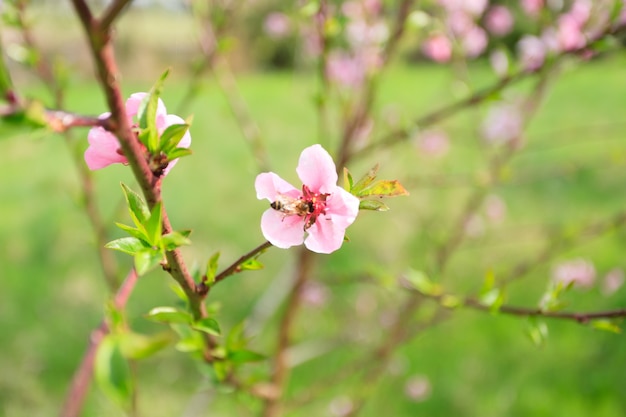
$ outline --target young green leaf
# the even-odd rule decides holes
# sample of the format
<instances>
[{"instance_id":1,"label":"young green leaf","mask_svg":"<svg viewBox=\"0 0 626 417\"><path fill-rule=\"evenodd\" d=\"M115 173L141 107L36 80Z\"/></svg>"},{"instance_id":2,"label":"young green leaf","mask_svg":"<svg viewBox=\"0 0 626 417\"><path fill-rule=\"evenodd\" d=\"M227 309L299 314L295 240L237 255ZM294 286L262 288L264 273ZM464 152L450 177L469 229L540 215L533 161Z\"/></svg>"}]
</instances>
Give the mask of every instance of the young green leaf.
<instances>
[{"instance_id":1,"label":"young green leaf","mask_svg":"<svg viewBox=\"0 0 626 417\"><path fill-rule=\"evenodd\" d=\"M141 240L134 237L124 237L107 243L104 248L107 248L120 251L134 256L138 252L147 249L147 245Z\"/></svg>"},{"instance_id":2,"label":"young green leaf","mask_svg":"<svg viewBox=\"0 0 626 417\"><path fill-rule=\"evenodd\" d=\"M162 204L159 200L154 206L151 213L150 217L144 225L145 225L146 230L148 238L148 242L151 246L156 247L161 247L162 225Z\"/></svg>"},{"instance_id":3,"label":"young green leaf","mask_svg":"<svg viewBox=\"0 0 626 417\"><path fill-rule=\"evenodd\" d=\"M353 187L353 179L351 174L348 169L344 167L343 172L343 186L346 191L351 192Z\"/></svg>"},{"instance_id":4,"label":"young green leaf","mask_svg":"<svg viewBox=\"0 0 626 417\"><path fill-rule=\"evenodd\" d=\"M441 295L442 291L441 286L431 281L424 272L410 269L404 275L404 277L408 283L412 285L416 290L423 294L427 295L436 296Z\"/></svg>"},{"instance_id":5,"label":"young green leaf","mask_svg":"<svg viewBox=\"0 0 626 417\"><path fill-rule=\"evenodd\" d=\"M116 226L122 230L126 232L133 237L134 237L143 241L148 242L147 232L143 226L140 228L136 228L120 223L115 222Z\"/></svg>"},{"instance_id":6,"label":"young green leaf","mask_svg":"<svg viewBox=\"0 0 626 417\"><path fill-rule=\"evenodd\" d=\"M162 332L149 336L133 332L129 332L119 335L120 345L123 354L126 358L135 359L144 359L151 356L173 343L175 335L170 331L166 332Z\"/></svg>"},{"instance_id":7,"label":"young green leaf","mask_svg":"<svg viewBox=\"0 0 626 417\"><path fill-rule=\"evenodd\" d=\"M138 226L140 224L144 224L150 215L150 211L147 205L140 196L123 183L121 183L122 188L124 193L128 208L132 216L136 219L139 224L136 224Z\"/></svg>"},{"instance_id":8,"label":"young green leaf","mask_svg":"<svg viewBox=\"0 0 626 417\"><path fill-rule=\"evenodd\" d=\"M266 356L259 353L255 352L245 349L238 350L232 351L228 353L228 358L235 364L240 364L250 362L255 362L265 360Z\"/></svg>"},{"instance_id":9,"label":"young green leaf","mask_svg":"<svg viewBox=\"0 0 626 417\"><path fill-rule=\"evenodd\" d=\"M608 320L596 320L592 321L592 326L597 329L599 330L606 331L618 334L621 333L621 329L619 326L612 322Z\"/></svg>"},{"instance_id":10,"label":"young green leaf","mask_svg":"<svg viewBox=\"0 0 626 417\"><path fill-rule=\"evenodd\" d=\"M526 334L530 339L537 347L541 346L546 342L548 335L548 328L545 322L537 319L536 317L529 317L527 323Z\"/></svg>"},{"instance_id":11,"label":"young green leaf","mask_svg":"<svg viewBox=\"0 0 626 417\"><path fill-rule=\"evenodd\" d=\"M146 248L135 253L134 258L134 264L136 271L139 276L143 275L147 272L161 263L163 259L163 255L160 249Z\"/></svg>"},{"instance_id":12,"label":"young green leaf","mask_svg":"<svg viewBox=\"0 0 626 417\"><path fill-rule=\"evenodd\" d=\"M187 148L175 148L166 154L169 161L186 156L188 156L192 154L192 150Z\"/></svg>"},{"instance_id":13,"label":"young green leaf","mask_svg":"<svg viewBox=\"0 0 626 417\"><path fill-rule=\"evenodd\" d=\"M366 210L381 211L381 212L390 210L389 209L389 208L386 204L381 201L377 200L361 200L359 204L359 210Z\"/></svg>"},{"instance_id":14,"label":"young green leaf","mask_svg":"<svg viewBox=\"0 0 626 417\"><path fill-rule=\"evenodd\" d=\"M138 112L139 125L141 129L146 129L148 134L146 146L151 154L157 153L159 149L158 130L156 124L156 118L159 98L162 91L164 82L169 73L169 68L161 76L141 103Z\"/></svg>"},{"instance_id":15,"label":"young green leaf","mask_svg":"<svg viewBox=\"0 0 626 417\"><path fill-rule=\"evenodd\" d=\"M359 197L361 191L370 185L376 178L379 168L379 164L376 164L373 168L368 171L368 173L363 176L357 183L353 185L351 189L351 193Z\"/></svg>"},{"instance_id":16,"label":"young green leaf","mask_svg":"<svg viewBox=\"0 0 626 417\"><path fill-rule=\"evenodd\" d=\"M104 339L97 350L94 365L95 376L99 386L106 395L114 402L126 410L130 408L134 386L131 373L130 368L126 359L123 355L116 336L114 335L108 335Z\"/></svg>"},{"instance_id":17,"label":"young green leaf","mask_svg":"<svg viewBox=\"0 0 626 417\"><path fill-rule=\"evenodd\" d=\"M219 325L217 321L211 318L207 317L197 321L192 324L192 328L199 331L216 336L221 336L221 330Z\"/></svg>"},{"instance_id":18,"label":"young green leaf","mask_svg":"<svg viewBox=\"0 0 626 417\"><path fill-rule=\"evenodd\" d=\"M249 259L242 263L240 265L241 270L259 270L264 268L264 266L258 259L254 258L250 259Z\"/></svg>"},{"instance_id":19,"label":"young green leaf","mask_svg":"<svg viewBox=\"0 0 626 417\"><path fill-rule=\"evenodd\" d=\"M160 141L160 150L166 154L167 154L176 148L178 144L188 130L190 126L187 124L175 124L167 127L161 136Z\"/></svg>"},{"instance_id":20,"label":"young green leaf","mask_svg":"<svg viewBox=\"0 0 626 417\"><path fill-rule=\"evenodd\" d=\"M156 307L152 309L148 312L147 317L148 318L155 321L165 323L182 323L191 324L193 321L191 315L188 313L177 309L173 307L161 306L163 307Z\"/></svg>"},{"instance_id":21,"label":"young green leaf","mask_svg":"<svg viewBox=\"0 0 626 417\"><path fill-rule=\"evenodd\" d=\"M190 233L184 234L177 231L172 232L162 236L162 241L163 247L166 251L170 251L182 246L191 244L191 241L187 237Z\"/></svg>"},{"instance_id":22,"label":"young green leaf","mask_svg":"<svg viewBox=\"0 0 626 417\"><path fill-rule=\"evenodd\" d=\"M218 265L219 258L220 256L220 252L216 252L210 258L207 263L205 284L210 285L214 283Z\"/></svg>"}]
</instances>

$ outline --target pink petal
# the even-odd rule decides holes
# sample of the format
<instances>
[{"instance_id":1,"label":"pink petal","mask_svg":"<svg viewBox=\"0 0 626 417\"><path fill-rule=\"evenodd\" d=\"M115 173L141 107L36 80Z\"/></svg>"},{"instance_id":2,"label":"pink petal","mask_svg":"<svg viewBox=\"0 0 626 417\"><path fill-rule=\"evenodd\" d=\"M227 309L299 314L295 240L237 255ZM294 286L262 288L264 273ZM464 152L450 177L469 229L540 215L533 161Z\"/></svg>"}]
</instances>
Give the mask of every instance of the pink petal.
<instances>
[{"instance_id":1,"label":"pink petal","mask_svg":"<svg viewBox=\"0 0 626 417\"><path fill-rule=\"evenodd\" d=\"M336 171L336 167L331 157L326 150L322 148L318 143L303 150L300 157L298 166L296 170L301 181L308 186L311 191L321 193L330 193L335 189L338 177Z\"/></svg>"},{"instance_id":2,"label":"pink petal","mask_svg":"<svg viewBox=\"0 0 626 417\"><path fill-rule=\"evenodd\" d=\"M327 200L326 217L330 217L336 227L345 229L354 222L358 214L360 202L358 198L346 191L337 185L335 190Z\"/></svg>"},{"instance_id":3,"label":"pink petal","mask_svg":"<svg viewBox=\"0 0 626 417\"><path fill-rule=\"evenodd\" d=\"M115 163L126 163L127 159L119 153L120 145L116 137L111 133L100 127L96 127L89 130L88 137L89 145L84 155L85 161L90 170L94 170L101 169Z\"/></svg>"},{"instance_id":4,"label":"pink petal","mask_svg":"<svg viewBox=\"0 0 626 417\"><path fill-rule=\"evenodd\" d=\"M314 252L328 254L333 252L340 248L343 242L345 234L345 227L342 227L336 223L330 218L320 216L312 226L308 230L309 235L304 242L305 246L310 250Z\"/></svg>"},{"instance_id":5,"label":"pink petal","mask_svg":"<svg viewBox=\"0 0 626 417\"><path fill-rule=\"evenodd\" d=\"M125 105L127 114L130 120L137 115L140 105L143 100L147 95L148 93L142 92L132 94L127 100ZM158 102L156 116L156 125L159 130L163 130L167 126L166 123L167 110L162 100L159 97Z\"/></svg>"},{"instance_id":6,"label":"pink petal","mask_svg":"<svg viewBox=\"0 0 626 417\"><path fill-rule=\"evenodd\" d=\"M304 218L297 216L287 216L271 208L264 212L261 222L261 226L262 232L265 238L276 247L285 249L294 246L302 244L304 239Z\"/></svg>"},{"instance_id":7,"label":"pink petal","mask_svg":"<svg viewBox=\"0 0 626 417\"><path fill-rule=\"evenodd\" d=\"M255 188L257 192L257 199L267 199L271 202L275 201L278 194L285 195L296 198L300 196L300 191L274 173L271 172L267 173L262 173L258 175L255 181Z\"/></svg>"}]
</instances>

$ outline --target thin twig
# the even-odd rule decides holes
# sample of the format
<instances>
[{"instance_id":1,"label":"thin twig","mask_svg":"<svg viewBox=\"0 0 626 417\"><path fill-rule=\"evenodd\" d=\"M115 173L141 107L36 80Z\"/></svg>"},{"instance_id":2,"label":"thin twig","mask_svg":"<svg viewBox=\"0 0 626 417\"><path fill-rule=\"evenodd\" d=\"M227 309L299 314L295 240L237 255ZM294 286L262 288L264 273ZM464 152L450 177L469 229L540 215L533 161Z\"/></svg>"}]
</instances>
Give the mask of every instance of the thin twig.
<instances>
[{"instance_id":1,"label":"thin twig","mask_svg":"<svg viewBox=\"0 0 626 417\"><path fill-rule=\"evenodd\" d=\"M258 254L262 252L273 245L268 241L267 241L257 247L239 258L228 267L218 274L215 278L215 284L221 281L229 276L239 272L241 272L241 264L250 259L254 257Z\"/></svg>"},{"instance_id":2,"label":"thin twig","mask_svg":"<svg viewBox=\"0 0 626 417\"><path fill-rule=\"evenodd\" d=\"M274 358L274 367L271 382L275 396L271 396L266 399L262 413L262 417L276 417L280 415L281 411L281 403L290 372L288 356L288 350L291 345L293 328L297 315L301 305L301 293L310 277L314 259L313 253L301 247L298 262L296 268L296 279L289 296L285 310L282 316L279 329L278 342Z\"/></svg>"},{"instance_id":3,"label":"thin twig","mask_svg":"<svg viewBox=\"0 0 626 417\"><path fill-rule=\"evenodd\" d=\"M89 345L78 368L75 372L60 415L62 417L77 417L79 416L92 379L94 361L97 350L104 338L109 333L109 327L105 319L91 334ZM129 272L124 281L113 298L113 304L116 309L123 309L127 303L138 279L138 277L134 269Z\"/></svg>"},{"instance_id":4,"label":"thin twig","mask_svg":"<svg viewBox=\"0 0 626 417\"><path fill-rule=\"evenodd\" d=\"M120 14L124 9L127 6L133 1L131 0L114 0L104 12L100 20L100 29L104 31L108 30L114 21Z\"/></svg>"}]
</instances>

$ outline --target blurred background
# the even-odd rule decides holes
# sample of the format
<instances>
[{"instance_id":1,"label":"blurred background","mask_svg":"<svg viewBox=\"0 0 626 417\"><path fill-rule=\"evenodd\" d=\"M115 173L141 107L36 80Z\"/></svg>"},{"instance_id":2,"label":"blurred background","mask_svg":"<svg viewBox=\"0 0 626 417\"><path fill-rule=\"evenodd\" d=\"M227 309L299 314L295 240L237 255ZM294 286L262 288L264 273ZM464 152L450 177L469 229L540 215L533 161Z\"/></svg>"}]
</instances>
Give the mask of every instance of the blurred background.
<instances>
[{"instance_id":1,"label":"blurred background","mask_svg":"<svg viewBox=\"0 0 626 417\"><path fill-rule=\"evenodd\" d=\"M607 40L603 52L583 60L578 53L562 60L557 52L545 52L539 65L547 67L422 130L411 122L536 65L537 54L527 55L520 43L528 34L537 37L580 2L542 2L535 14L524 1L484 2L479 11L432 0L414 5L396 55L384 71L364 76L376 80L377 95L348 167L356 179L378 162L381 178L400 180L412 195L388 201L389 213L363 212L348 230L349 242L333 255L316 257L314 278L304 291L302 311L296 320L295 366L289 385L286 416L342 416L351 414L357 397L368 394L361 416L432 416L623 416L626 410L626 340L623 335L568 321L547 320L547 338L531 339L538 326L523 318L459 308L431 325L425 324L440 311L437 303L426 301L416 310L413 325L426 327L393 352L374 390L351 369L355 360L377 361L371 353L389 337L388 329L411 294L399 283L408 270L421 271L452 295L476 295L491 275L497 280L515 276L506 286L506 304L536 308L552 282L575 282L562 298L566 311L602 311L626 307L624 282L626 154L626 56L618 35ZM162 96L169 113L195 117L191 128L193 156L183 159L162 183L165 202L174 228L194 230L184 254L189 265L202 269L211 255L219 250L223 267L264 241L258 222L268 202L257 200L253 182L261 167L232 102L246 103L243 111L257 128L270 170L297 185L295 169L301 150L317 142L336 155L344 123L366 82L352 79L349 65L319 78L318 53L310 43L311 3L279 1L226 2L135 1L116 24L115 43L124 96L150 89L162 71L172 68ZM100 322L110 295L99 264L93 228L84 210L80 162L87 145L87 129L73 129L70 137L5 121L0 126L0 355L0 416L47 416L57 414L92 331ZM24 13L39 53L29 48L6 0L1 45L18 92L54 108L54 96L37 75L37 64L46 59L63 88L65 110L95 116L108 110L94 71L84 34L69 2L30 1ZM260 404L246 394L216 389L190 358L171 347L136 365L140 416L257 415ZM284 295L293 274L296 250L271 249L260 258L266 268L232 276L212 292L208 302L221 304L218 320L225 332L246 319L252 350L272 356ZM92 173L93 185L108 240L124 236L113 222L128 223L119 182L138 189L127 166L117 165ZM143 316L154 306L176 304L172 280L159 270L141 277L127 307L128 322L135 331L153 333L164 329ZM336 53L354 57L354 45L347 34L353 16L342 2L333 2L334 18L327 21ZM483 47L469 44L449 25L455 7L485 35ZM124 416L94 385L83 416ZM400 143L361 154L357 152L398 128L412 133ZM219 57L207 65L206 22L226 22L216 44L207 48ZM265 361L241 370L249 381L264 380L271 366ZM497 5L510 13L510 25L495 26L488 16ZM456 234L460 237L444 268L436 268L441 250ZM380 1L379 18L391 26L397 4ZM327 103L327 134L319 135L319 102ZM587 21L593 23L611 2L593 2ZM493 173L494 160L515 139L511 156ZM130 257L115 253L120 278L131 267ZM543 76L545 84L534 108L524 106ZM443 36L451 48L428 47ZM474 196L481 196L473 210L466 211ZM99 11L107 2L92 2Z\"/></svg>"}]
</instances>

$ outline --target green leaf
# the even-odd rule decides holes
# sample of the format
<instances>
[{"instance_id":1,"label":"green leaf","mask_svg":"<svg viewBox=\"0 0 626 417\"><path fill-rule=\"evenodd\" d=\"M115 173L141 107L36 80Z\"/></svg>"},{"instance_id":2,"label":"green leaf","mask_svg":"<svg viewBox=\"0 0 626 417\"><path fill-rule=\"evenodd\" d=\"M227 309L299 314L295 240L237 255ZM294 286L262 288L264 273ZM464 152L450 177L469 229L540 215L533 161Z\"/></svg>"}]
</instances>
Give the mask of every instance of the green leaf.
<instances>
[{"instance_id":1,"label":"green leaf","mask_svg":"<svg viewBox=\"0 0 626 417\"><path fill-rule=\"evenodd\" d=\"M386 204L381 201L377 200L361 200L359 204L359 210L368 210L379 211L383 212L389 210L389 208Z\"/></svg>"},{"instance_id":2,"label":"green leaf","mask_svg":"<svg viewBox=\"0 0 626 417\"><path fill-rule=\"evenodd\" d=\"M6 98L7 93L13 90L13 85L11 79L10 72L9 72L4 58L4 54L2 49L2 45L0 43L0 95L2 98Z\"/></svg>"},{"instance_id":3,"label":"green leaf","mask_svg":"<svg viewBox=\"0 0 626 417\"><path fill-rule=\"evenodd\" d=\"M150 211L147 205L140 196L128 187L123 183L121 184L129 210L135 222L137 227L144 224L150 215Z\"/></svg>"},{"instance_id":4,"label":"green leaf","mask_svg":"<svg viewBox=\"0 0 626 417\"><path fill-rule=\"evenodd\" d=\"M195 333L190 336L186 338L180 340L175 344L175 349L181 352L194 352L201 351L204 347L204 342L198 333Z\"/></svg>"},{"instance_id":5,"label":"green leaf","mask_svg":"<svg viewBox=\"0 0 626 417\"><path fill-rule=\"evenodd\" d=\"M217 270L218 266L219 256L220 258L220 252L215 252L207 262L206 275L205 284L209 286L214 283Z\"/></svg>"},{"instance_id":6,"label":"green leaf","mask_svg":"<svg viewBox=\"0 0 626 417\"><path fill-rule=\"evenodd\" d=\"M230 351L227 358L235 364L239 364L243 363L260 361L266 359L266 356L246 349L240 349L242 350Z\"/></svg>"},{"instance_id":7,"label":"green leaf","mask_svg":"<svg viewBox=\"0 0 626 417\"><path fill-rule=\"evenodd\" d=\"M144 99L141 104L138 111L138 118L140 128L147 130L147 139L145 144L152 155L158 153L159 141L158 130L156 124L156 118L158 106L158 101L162 91L164 82L169 73L169 68L161 76Z\"/></svg>"},{"instance_id":8,"label":"green leaf","mask_svg":"<svg viewBox=\"0 0 626 417\"><path fill-rule=\"evenodd\" d=\"M191 315L188 313L177 309L173 307L162 306L160 307L156 307L152 309L148 312L147 317L148 318L154 321L165 323L180 323L191 324L193 321Z\"/></svg>"},{"instance_id":9,"label":"green leaf","mask_svg":"<svg viewBox=\"0 0 626 417\"><path fill-rule=\"evenodd\" d=\"M153 268L160 264L163 259L163 255L160 249L147 248L137 252L134 256L134 264L137 274L141 276Z\"/></svg>"},{"instance_id":10,"label":"green leaf","mask_svg":"<svg viewBox=\"0 0 626 417\"><path fill-rule=\"evenodd\" d=\"M182 302L188 303L189 300L188 300L187 296L184 291L180 285L176 283L172 283L169 287Z\"/></svg>"},{"instance_id":11,"label":"green leaf","mask_svg":"<svg viewBox=\"0 0 626 417\"><path fill-rule=\"evenodd\" d=\"M595 320L591 323L594 328L595 328L599 330L606 331L618 334L622 333L621 332L621 328L610 320Z\"/></svg>"},{"instance_id":12,"label":"green leaf","mask_svg":"<svg viewBox=\"0 0 626 417\"><path fill-rule=\"evenodd\" d=\"M483 305L490 307L491 312L493 313L497 312L504 302L504 292L499 288L494 288L484 293L479 297L479 302Z\"/></svg>"},{"instance_id":13,"label":"green leaf","mask_svg":"<svg viewBox=\"0 0 626 417\"><path fill-rule=\"evenodd\" d=\"M94 363L94 368L95 376L99 386L108 398L126 410L130 408L134 387L129 365L127 361L124 357L116 336L114 335L109 335L104 338L97 351Z\"/></svg>"},{"instance_id":14,"label":"green leaf","mask_svg":"<svg viewBox=\"0 0 626 417\"><path fill-rule=\"evenodd\" d=\"M264 268L264 265L259 261L255 258L251 259L249 259L242 263L240 265L241 270L259 270Z\"/></svg>"},{"instance_id":15,"label":"green leaf","mask_svg":"<svg viewBox=\"0 0 626 417\"><path fill-rule=\"evenodd\" d=\"M145 224L145 226L148 238L148 242L151 246L156 247L161 247L162 225L162 204L160 201L155 204L153 208L149 219Z\"/></svg>"},{"instance_id":16,"label":"green leaf","mask_svg":"<svg viewBox=\"0 0 626 417\"><path fill-rule=\"evenodd\" d=\"M162 242L163 246L166 251L170 251L182 246L191 244L191 241L187 237L189 233L186 235L180 232L174 231L162 236Z\"/></svg>"},{"instance_id":17,"label":"green leaf","mask_svg":"<svg viewBox=\"0 0 626 417\"><path fill-rule=\"evenodd\" d=\"M209 334L217 336L221 336L221 331L220 327L218 323L215 319L209 318L208 317L197 321L192 324L192 328L199 331Z\"/></svg>"},{"instance_id":18,"label":"green leaf","mask_svg":"<svg viewBox=\"0 0 626 417\"><path fill-rule=\"evenodd\" d=\"M359 197L359 193L371 184L375 179L377 175L379 168L379 164L376 164L373 168L368 171L351 189L351 193Z\"/></svg>"},{"instance_id":19,"label":"green leaf","mask_svg":"<svg viewBox=\"0 0 626 417\"><path fill-rule=\"evenodd\" d=\"M187 124L175 124L167 127L161 136L160 141L160 149L163 153L167 154L176 148L178 144L188 130L190 126Z\"/></svg>"},{"instance_id":20,"label":"green leaf","mask_svg":"<svg viewBox=\"0 0 626 417\"><path fill-rule=\"evenodd\" d=\"M541 320L538 320L535 316L530 316L527 323L526 334L530 339L537 347L542 346L546 342L548 335L548 328L545 322Z\"/></svg>"},{"instance_id":21,"label":"green leaf","mask_svg":"<svg viewBox=\"0 0 626 417\"><path fill-rule=\"evenodd\" d=\"M149 238L148 240L147 234L144 227L141 227L141 229L130 226L120 223L115 222L116 226L122 230L126 232L132 236L143 241L148 242Z\"/></svg>"},{"instance_id":22,"label":"green leaf","mask_svg":"<svg viewBox=\"0 0 626 417\"><path fill-rule=\"evenodd\" d=\"M141 334L132 332L128 332L120 335L120 346L124 356L131 359L144 359L151 356L174 342L174 334L169 331L167 332L162 332L148 336Z\"/></svg>"},{"instance_id":23,"label":"green leaf","mask_svg":"<svg viewBox=\"0 0 626 417\"><path fill-rule=\"evenodd\" d=\"M238 350L242 349L246 347L247 343L244 333L245 322L240 322L232 328L226 340L226 346L229 351Z\"/></svg>"},{"instance_id":24,"label":"green leaf","mask_svg":"<svg viewBox=\"0 0 626 417\"><path fill-rule=\"evenodd\" d=\"M346 191L351 192L353 187L353 179L351 174L348 169L344 167L343 172L343 186Z\"/></svg>"},{"instance_id":25,"label":"green leaf","mask_svg":"<svg viewBox=\"0 0 626 417\"><path fill-rule=\"evenodd\" d=\"M224 381L230 372L231 368L232 370L232 366L229 362L223 361L214 361L213 363L213 367L216 377L219 381Z\"/></svg>"},{"instance_id":26,"label":"green leaf","mask_svg":"<svg viewBox=\"0 0 626 417\"><path fill-rule=\"evenodd\" d=\"M353 190L353 194L360 198L365 197L370 197L374 196L379 197L389 197L402 196L409 195L408 191L401 185L399 181L395 180L379 180L363 189L362 189L357 192Z\"/></svg>"},{"instance_id":27,"label":"green leaf","mask_svg":"<svg viewBox=\"0 0 626 417\"><path fill-rule=\"evenodd\" d=\"M442 290L440 285L433 283L427 276L424 272L411 269L403 275L408 283L412 285L417 291L423 294L433 296L438 296L442 294Z\"/></svg>"},{"instance_id":28,"label":"green leaf","mask_svg":"<svg viewBox=\"0 0 626 417\"><path fill-rule=\"evenodd\" d=\"M142 241L134 237L124 237L107 243L104 248L107 248L120 251L134 256L137 253L146 249L147 248L146 244Z\"/></svg>"},{"instance_id":29,"label":"green leaf","mask_svg":"<svg viewBox=\"0 0 626 417\"><path fill-rule=\"evenodd\" d=\"M172 160L186 156L188 156L192 154L192 150L187 148L175 148L167 154L168 161L172 161Z\"/></svg>"}]
</instances>

